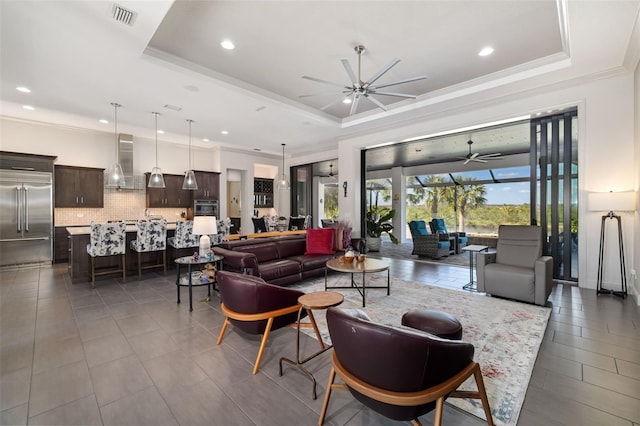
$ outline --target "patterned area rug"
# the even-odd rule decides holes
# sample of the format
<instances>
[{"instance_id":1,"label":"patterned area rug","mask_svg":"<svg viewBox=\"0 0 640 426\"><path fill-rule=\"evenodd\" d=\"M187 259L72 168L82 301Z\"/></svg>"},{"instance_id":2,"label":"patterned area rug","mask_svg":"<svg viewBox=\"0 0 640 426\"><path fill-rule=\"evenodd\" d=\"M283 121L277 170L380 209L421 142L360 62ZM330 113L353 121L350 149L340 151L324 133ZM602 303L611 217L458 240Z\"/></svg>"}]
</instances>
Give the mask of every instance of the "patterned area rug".
<instances>
[{"instance_id":1,"label":"patterned area rug","mask_svg":"<svg viewBox=\"0 0 640 426\"><path fill-rule=\"evenodd\" d=\"M399 325L404 312L418 307L445 311L455 316L463 325L463 340L472 343L475 348L474 358L481 366L494 420L499 425L516 425L536 358L546 327L551 309L448 289L391 278L391 294L387 297L385 289L370 289L367 293L366 308L362 308L362 299L356 290L337 290L345 296L345 302L339 307L363 309L373 321L391 325ZM448 403L486 420L479 400L449 399ZM293 287L307 293L324 290L324 277L303 282ZM326 324L325 311L313 311L324 340L330 341ZM341 286L349 285L349 277L346 273L329 275L328 285ZM367 275L367 283L373 285L386 285L386 273ZM472 377L465 388L476 390L475 383ZM313 329L302 329L314 338Z\"/></svg>"}]
</instances>

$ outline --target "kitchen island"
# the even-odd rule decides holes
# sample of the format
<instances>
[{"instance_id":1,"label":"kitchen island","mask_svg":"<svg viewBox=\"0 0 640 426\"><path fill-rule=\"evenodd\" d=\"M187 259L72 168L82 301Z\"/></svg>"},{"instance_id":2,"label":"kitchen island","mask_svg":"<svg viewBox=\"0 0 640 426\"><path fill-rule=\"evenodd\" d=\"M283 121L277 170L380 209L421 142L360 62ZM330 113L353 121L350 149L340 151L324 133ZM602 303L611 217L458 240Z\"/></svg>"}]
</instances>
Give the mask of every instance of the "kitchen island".
<instances>
[{"instance_id":1,"label":"kitchen island","mask_svg":"<svg viewBox=\"0 0 640 426\"><path fill-rule=\"evenodd\" d=\"M91 226L71 226L66 228L69 238L69 270L72 281L89 280L89 268L90 263L86 248L90 241ZM128 224L126 227L126 246L127 248L125 257L126 267L126 275L137 275L137 252L130 249L130 242L136 239L137 235L137 229L136 225ZM104 257L96 257L96 270L106 268L116 267L120 264L118 256L106 256ZM167 245L167 268L175 267L173 260L174 258L192 254L195 249L179 249L183 251L174 251ZM161 252L142 253L142 263L154 262L162 263L155 258L163 256ZM175 231L176 226L175 222L167 223L167 238L173 236Z\"/></svg>"}]
</instances>

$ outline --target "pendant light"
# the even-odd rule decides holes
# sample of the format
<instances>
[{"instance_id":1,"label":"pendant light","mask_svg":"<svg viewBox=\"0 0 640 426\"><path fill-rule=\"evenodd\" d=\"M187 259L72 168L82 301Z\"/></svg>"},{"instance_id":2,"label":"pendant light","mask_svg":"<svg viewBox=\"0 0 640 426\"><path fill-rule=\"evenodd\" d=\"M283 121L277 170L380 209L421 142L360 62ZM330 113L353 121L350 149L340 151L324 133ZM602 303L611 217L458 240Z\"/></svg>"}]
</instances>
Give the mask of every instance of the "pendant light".
<instances>
[{"instance_id":1,"label":"pendant light","mask_svg":"<svg viewBox=\"0 0 640 426\"><path fill-rule=\"evenodd\" d=\"M187 122L189 123L189 170L185 174L182 189L185 190L197 190L198 186L196 181L195 174L191 167L191 127L193 120L187 118Z\"/></svg>"},{"instance_id":2,"label":"pendant light","mask_svg":"<svg viewBox=\"0 0 640 426\"><path fill-rule=\"evenodd\" d=\"M157 138L158 131L157 120L159 113L157 112L152 112L155 118L155 167L152 169L148 184L148 188L165 188L165 183L161 168L158 167L158 136Z\"/></svg>"},{"instance_id":3,"label":"pendant light","mask_svg":"<svg viewBox=\"0 0 640 426\"><path fill-rule=\"evenodd\" d=\"M121 166L119 163L119 137L117 127L117 109L123 105L113 102L111 104L114 108L114 123L115 145L115 160L113 164L111 164L105 173L106 175L106 180L105 187L118 187L124 185L124 174Z\"/></svg>"},{"instance_id":4,"label":"pendant light","mask_svg":"<svg viewBox=\"0 0 640 426\"><path fill-rule=\"evenodd\" d=\"M278 190L290 190L290 184L287 178L286 179L285 168L285 151L284 153L285 147L284 149L285 145L283 142L282 147L282 174L281 179L277 182L276 186Z\"/></svg>"}]
</instances>

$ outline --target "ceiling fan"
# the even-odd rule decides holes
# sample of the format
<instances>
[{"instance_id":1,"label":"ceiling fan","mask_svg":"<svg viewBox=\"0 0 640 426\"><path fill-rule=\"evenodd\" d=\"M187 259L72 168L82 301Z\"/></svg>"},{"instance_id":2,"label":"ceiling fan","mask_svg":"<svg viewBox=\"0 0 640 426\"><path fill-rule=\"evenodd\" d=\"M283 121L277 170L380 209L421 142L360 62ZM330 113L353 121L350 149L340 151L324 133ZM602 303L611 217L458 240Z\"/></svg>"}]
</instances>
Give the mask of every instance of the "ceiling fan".
<instances>
[{"instance_id":1,"label":"ceiling fan","mask_svg":"<svg viewBox=\"0 0 640 426\"><path fill-rule=\"evenodd\" d=\"M336 178L337 180L337 174L334 173L332 164L331 162L329 166L330 170L329 174L318 175L320 176L318 177L327 177L335 180Z\"/></svg>"},{"instance_id":2,"label":"ceiling fan","mask_svg":"<svg viewBox=\"0 0 640 426\"><path fill-rule=\"evenodd\" d=\"M469 147L469 153L464 157L458 157L459 159L463 159L465 165L473 161L475 162L486 163L489 161L487 160L503 159L503 158L501 153L481 154L478 152L472 153L472 147L473 141L468 139L467 143Z\"/></svg>"},{"instance_id":3,"label":"ceiling fan","mask_svg":"<svg viewBox=\"0 0 640 426\"><path fill-rule=\"evenodd\" d=\"M340 60L347 73L351 83L352 84L344 85L313 77L307 76L306 75L301 78L325 84L339 87L343 90L329 93L343 93L345 96L324 106L319 109L324 110L340 102L351 103L350 115L354 114L357 110L360 99L364 97L383 110L387 110L386 106L372 95L379 95L415 99L416 95L382 91L379 90L388 87L425 79L427 76L420 76L381 85L374 85L374 83L398 63L400 59L395 58L366 81L363 81L361 77L361 57L365 50L364 45L358 45L353 48L358 56L358 63L357 78L347 58ZM317 93L319 94L302 95L298 97L309 97L327 94L328 93Z\"/></svg>"}]
</instances>

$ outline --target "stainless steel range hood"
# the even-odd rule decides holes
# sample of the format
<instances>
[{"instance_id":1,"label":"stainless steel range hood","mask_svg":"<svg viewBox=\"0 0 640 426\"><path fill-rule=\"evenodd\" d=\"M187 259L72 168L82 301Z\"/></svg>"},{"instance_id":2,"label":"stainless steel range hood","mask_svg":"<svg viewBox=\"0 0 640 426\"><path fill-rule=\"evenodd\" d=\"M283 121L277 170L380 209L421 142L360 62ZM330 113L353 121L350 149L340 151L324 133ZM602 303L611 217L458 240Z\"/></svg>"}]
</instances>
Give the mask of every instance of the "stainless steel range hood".
<instances>
[{"instance_id":1,"label":"stainless steel range hood","mask_svg":"<svg viewBox=\"0 0 640 426\"><path fill-rule=\"evenodd\" d=\"M118 189L129 189L131 190L136 189L135 185L135 181L133 173L133 136L128 134L120 133L118 137L119 144L118 149L118 161L124 173L124 184L118 187Z\"/></svg>"}]
</instances>

